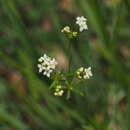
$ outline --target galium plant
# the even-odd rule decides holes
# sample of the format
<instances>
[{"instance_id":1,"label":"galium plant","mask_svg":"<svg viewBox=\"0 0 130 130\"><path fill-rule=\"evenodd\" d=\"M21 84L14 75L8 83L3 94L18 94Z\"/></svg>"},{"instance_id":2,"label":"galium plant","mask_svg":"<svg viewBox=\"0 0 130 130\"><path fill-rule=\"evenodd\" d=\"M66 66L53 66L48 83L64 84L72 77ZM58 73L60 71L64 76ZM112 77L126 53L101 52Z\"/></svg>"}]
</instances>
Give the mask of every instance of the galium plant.
<instances>
[{"instance_id":1,"label":"galium plant","mask_svg":"<svg viewBox=\"0 0 130 130\"><path fill-rule=\"evenodd\" d=\"M70 63L71 62L69 58L69 62L69 69L67 73L60 71L62 70L57 70L56 67L58 64L58 63L55 58L51 58L45 54L38 59L39 65L38 63L39 72L51 79L52 79L52 83L50 87L50 88L55 96L61 96L65 93L67 92L67 98L69 98L72 91L76 92L77 93L82 95L82 92L76 90L75 87L76 86L83 81L90 79L93 75L91 71L91 67L86 68L84 67L76 68L78 69L73 72L70 71L71 64ZM87 20L85 17L81 16L76 18L76 24L78 25L79 29L78 31L73 31L70 26L66 26L60 31L63 33L67 36L68 39L73 39L79 36L77 35L88 29L87 22L86 24ZM71 44L70 42L69 44Z\"/></svg>"}]
</instances>

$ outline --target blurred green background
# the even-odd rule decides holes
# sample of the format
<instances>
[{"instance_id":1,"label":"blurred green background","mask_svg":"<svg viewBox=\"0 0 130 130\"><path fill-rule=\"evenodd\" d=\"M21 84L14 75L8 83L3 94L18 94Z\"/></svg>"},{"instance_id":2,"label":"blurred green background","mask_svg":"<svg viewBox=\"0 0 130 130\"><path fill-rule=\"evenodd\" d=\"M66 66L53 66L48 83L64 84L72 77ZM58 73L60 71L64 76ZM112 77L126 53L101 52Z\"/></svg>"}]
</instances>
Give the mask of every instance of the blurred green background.
<instances>
[{"instance_id":1,"label":"blurred green background","mask_svg":"<svg viewBox=\"0 0 130 130\"><path fill-rule=\"evenodd\" d=\"M0 130L130 130L130 1L128 0L0 0ZM88 24L89 30L81 35L79 39L77 39L73 45L72 54L72 62L74 68L81 66L91 66L94 76L88 81L80 86L78 87L83 91L84 95L83 97L74 93L68 101L65 97L54 97L48 89L52 81L38 73L37 60L42 54L46 53L54 57L58 60L60 69L66 69L68 61L68 41L65 36L61 33L61 29L66 25L73 25L77 16L82 16L83 14L88 20Z\"/></svg>"}]
</instances>

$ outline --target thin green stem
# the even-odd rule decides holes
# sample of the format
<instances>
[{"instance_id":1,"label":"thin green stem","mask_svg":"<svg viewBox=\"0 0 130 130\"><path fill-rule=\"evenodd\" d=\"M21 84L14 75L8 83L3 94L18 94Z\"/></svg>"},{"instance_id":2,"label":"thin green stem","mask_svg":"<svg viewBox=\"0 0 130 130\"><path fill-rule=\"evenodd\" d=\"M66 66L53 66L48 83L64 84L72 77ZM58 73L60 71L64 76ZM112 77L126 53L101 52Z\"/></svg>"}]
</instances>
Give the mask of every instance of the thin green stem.
<instances>
[{"instance_id":1,"label":"thin green stem","mask_svg":"<svg viewBox=\"0 0 130 130\"><path fill-rule=\"evenodd\" d=\"M72 46L71 41L69 39L68 45L69 57L68 70L69 74L71 72L71 68L72 58L71 52Z\"/></svg>"}]
</instances>

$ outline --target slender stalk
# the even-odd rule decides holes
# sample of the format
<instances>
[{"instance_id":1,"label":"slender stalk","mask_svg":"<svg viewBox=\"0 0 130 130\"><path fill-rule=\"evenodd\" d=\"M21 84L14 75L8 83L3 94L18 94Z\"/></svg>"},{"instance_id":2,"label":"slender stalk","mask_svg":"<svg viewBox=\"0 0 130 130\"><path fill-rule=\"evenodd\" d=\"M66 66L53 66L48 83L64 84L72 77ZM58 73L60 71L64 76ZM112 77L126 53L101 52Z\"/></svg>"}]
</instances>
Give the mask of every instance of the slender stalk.
<instances>
[{"instance_id":1,"label":"slender stalk","mask_svg":"<svg viewBox=\"0 0 130 130\"><path fill-rule=\"evenodd\" d=\"M71 73L71 69L72 57L72 52L71 54L72 49L72 45L71 40L69 40L68 45L68 51L69 55L68 53L69 58L68 65L68 73L70 74ZM71 90L69 89L68 88L67 95L67 99L69 99L71 94ZM69 85L70 83L69 87L71 87L71 82L73 81L69 79ZM69 78L70 78L70 77L69 76Z\"/></svg>"},{"instance_id":2,"label":"slender stalk","mask_svg":"<svg viewBox=\"0 0 130 130\"><path fill-rule=\"evenodd\" d=\"M70 73L71 72L71 68L72 58L71 52L72 48L72 44L70 39L68 43L69 56L68 71Z\"/></svg>"}]
</instances>

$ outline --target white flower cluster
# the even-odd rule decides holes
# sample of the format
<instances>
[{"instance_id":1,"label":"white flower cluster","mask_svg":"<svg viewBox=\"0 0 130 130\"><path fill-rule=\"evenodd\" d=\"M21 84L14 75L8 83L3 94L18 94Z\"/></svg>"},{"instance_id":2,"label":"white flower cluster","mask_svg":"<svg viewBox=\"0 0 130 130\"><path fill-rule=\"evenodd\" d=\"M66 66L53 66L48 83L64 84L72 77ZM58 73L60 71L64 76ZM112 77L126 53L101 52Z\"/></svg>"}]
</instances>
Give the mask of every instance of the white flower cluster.
<instances>
[{"instance_id":1,"label":"white flower cluster","mask_svg":"<svg viewBox=\"0 0 130 130\"><path fill-rule=\"evenodd\" d=\"M92 72L91 71L91 67L85 68L82 67L78 69L77 72L76 72L79 79L88 79L92 76L93 76Z\"/></svg>"},{"instance_id":2,"label":"white flower cluster","mask_svg":"<svg viewBox=\"0 0 130 130\"><path fill-rule=\"evenodd\" d=\"M79 29L81 33L83 30L87 30L88 28L87 24L86 23L87 19L83 16L79 17L77 17L76 20L76 24L78 24L80 28L81 29Z\"/></svg>"},{"instance_id":3,"label":"white flower cluster","mask_svg":"<svg viewBox=\"0 0 130 130\"><path fill-rule=\"evenodd\" d=\"M61 31L61 32L70 33L71 31L69 26L65 26Z\"/></svg>"},{"instance_id":4,"label":"white flower cluster","mask_svg":"<svg viewBox=\"0 0 130 130\"><path fill-rule=\"evenodd\" d=\"M39 65L38 63L39 73L43 72L43 75L47 75L45 76L50 77L50 75L55 69L57 64L58 64L55 58L48 57L45 53L43 56L38 59L38 60L40 63Z\"/></svg>"},{"instance_id":5,"label":"white flower cluster","mask_svg":"<svg viewBox=\"0 0 130 130\"><path fill-rule=\"evenodd\" d=\"M60 85L59 85L57 86L56 87L54 94L56 96L62 96L64 92L61 88L63 87Z\"/></svg>"},{"instance_id":6,"label":"white flower cluster","mask_svg":"<svg viewBox=\"0 0 130 130\"><path fill-rule=\"evenodd\" d=\"M78 17L80 16L78 16L76 19L76 24L80 25L79 26L79 31L81 32L88 29L87 23L87 19L83 16ZM71 31L70 27L69 26L65 26L61 31L62 32L70 34L72 34L72 37L76 37L78 33L79 32L75 32Z\"/></svg>"}]
</instances>

